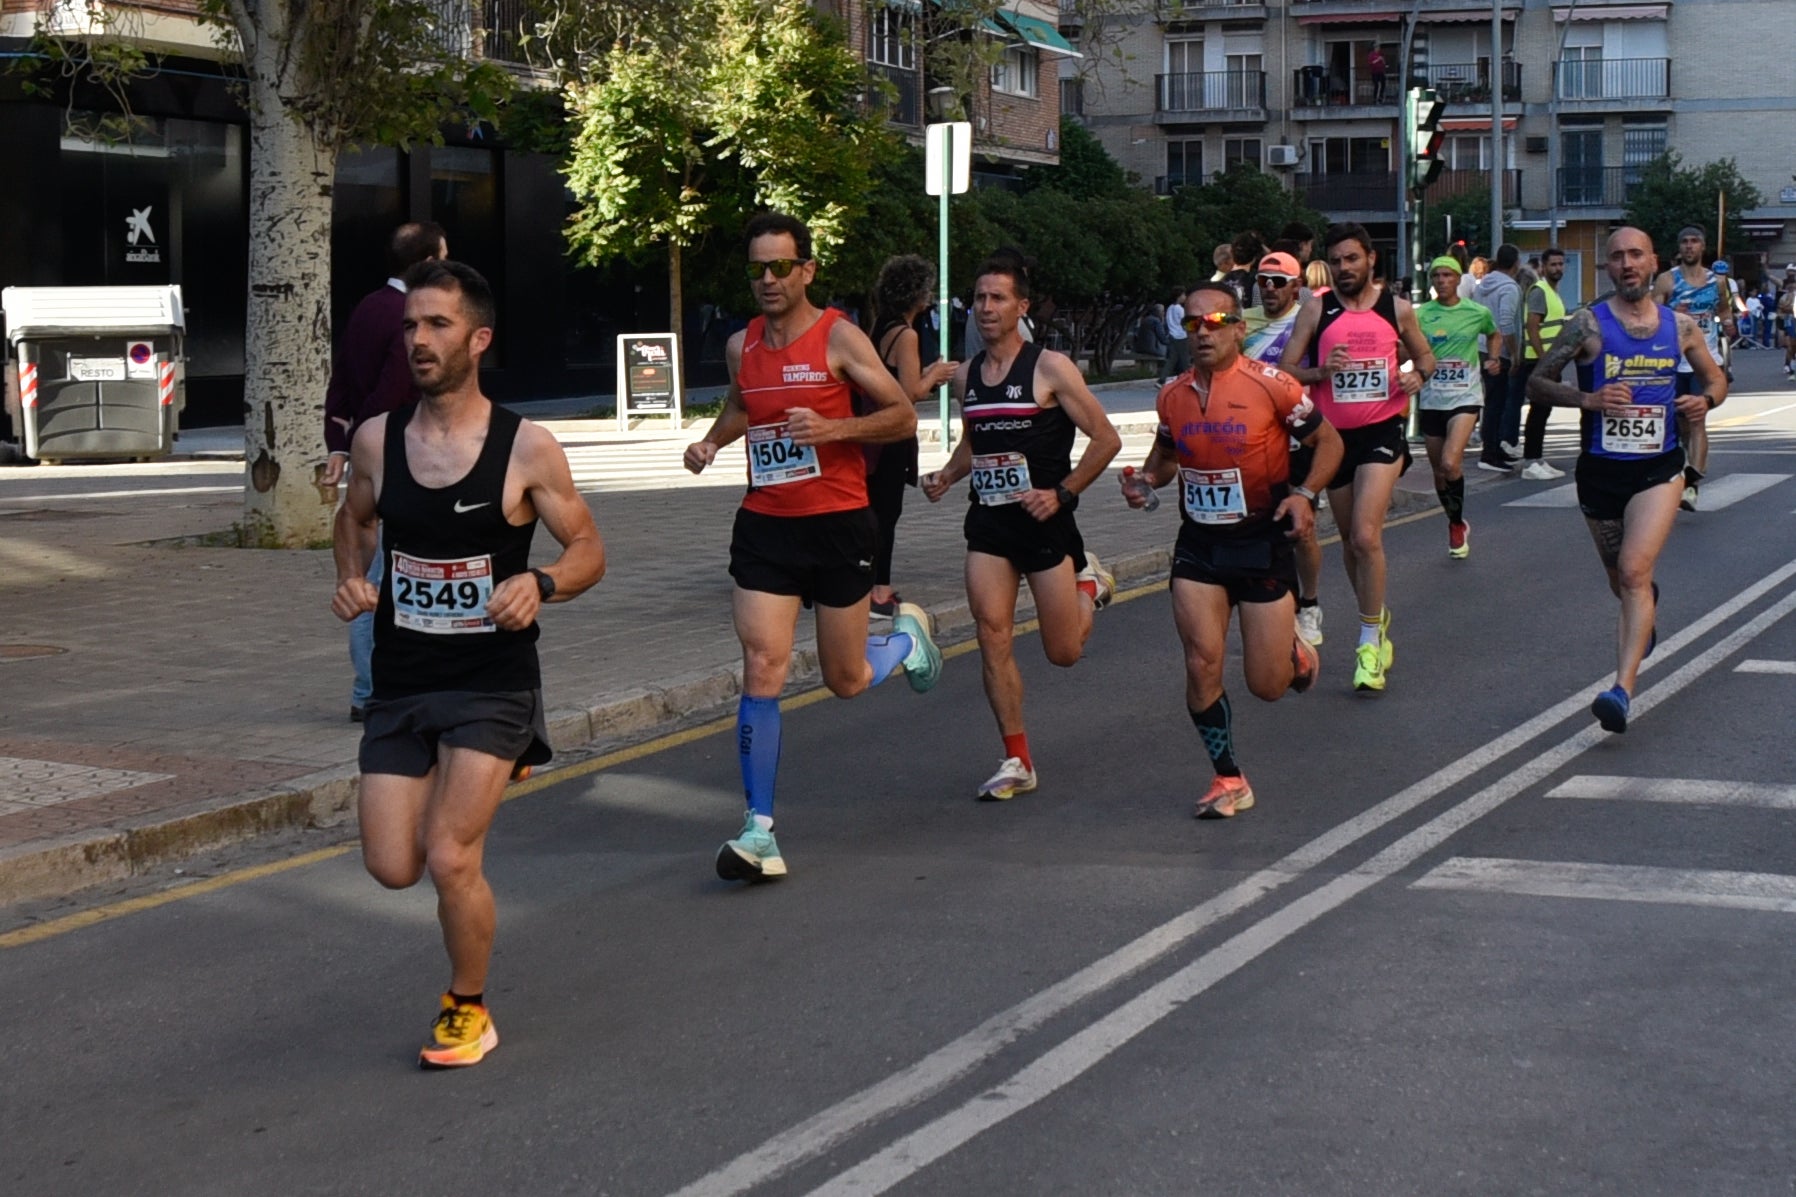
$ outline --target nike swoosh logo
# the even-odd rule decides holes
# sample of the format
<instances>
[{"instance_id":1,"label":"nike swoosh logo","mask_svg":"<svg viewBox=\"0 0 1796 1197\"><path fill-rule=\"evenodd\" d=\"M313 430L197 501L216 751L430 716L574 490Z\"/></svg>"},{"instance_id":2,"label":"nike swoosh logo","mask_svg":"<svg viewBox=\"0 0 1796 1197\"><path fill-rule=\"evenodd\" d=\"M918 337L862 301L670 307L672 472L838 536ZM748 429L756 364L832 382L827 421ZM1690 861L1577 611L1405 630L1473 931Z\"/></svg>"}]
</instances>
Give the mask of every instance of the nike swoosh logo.
<instances>
[{"instance_id":1,"label":"nike swoosh logo","mask_svg":"<svg viewBox=\"0 0 1796 1197\"><path fill-rule=\"evenodd\" d=\"M466 513L490 505L490 501L486 501L479 503L464 505L462 501L457 500L453 506L453 510L457 513Z\"/></svg>"},{"instance_id":2,"label":"nike swoosh logo","mask_svg":"<svg viewBox=\"0 0 1796 1197\"><path fill-rule=\"evenodd\" d=\"M1652 346L1653 351L1658 352L1668 352L1671 346L1658 345L1656 344Z\"/></svg>"},{"instance_id":3,"label":"nike swoosh logo","mask_svg":"<svg viewBox=\"0 0 1796 1197\"><path fill-rule=\"evenodd\" d=\"M1380 446L1375 451L1386 456L1394 458L1395 455L1393 450L1386 446Z\"/></svg>"}]
</instances>

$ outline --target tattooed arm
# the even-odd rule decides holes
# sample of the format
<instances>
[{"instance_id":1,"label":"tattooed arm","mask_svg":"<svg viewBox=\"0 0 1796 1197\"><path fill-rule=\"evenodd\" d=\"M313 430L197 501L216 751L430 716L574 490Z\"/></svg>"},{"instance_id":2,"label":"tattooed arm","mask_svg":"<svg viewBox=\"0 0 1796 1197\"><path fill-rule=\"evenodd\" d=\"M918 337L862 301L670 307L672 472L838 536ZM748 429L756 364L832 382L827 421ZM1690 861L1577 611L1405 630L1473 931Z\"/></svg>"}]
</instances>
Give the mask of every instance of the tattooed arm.
<instances>
[{"instance_id":1,"label":"tattooed arm","mask_svg":"<svg viewBox=\"0 0 1796 1197\"><path fill-rule=\"evenodd\" d=\"M1565 367L1575 361L1589 361L1601 352L1602 341L1595 317L1588 308L1578 310L1567 317L1560 333L1539 361L1528 381L1527 391L1529 399L1557 406L1601 408L1613 398L1618 406L1631 402L1631 389L1619 384L1608 384L1593 396L1558 380ZM1610 395L1611 391L1619 392L1619 398Z\"/></svg>"}]
</instances>

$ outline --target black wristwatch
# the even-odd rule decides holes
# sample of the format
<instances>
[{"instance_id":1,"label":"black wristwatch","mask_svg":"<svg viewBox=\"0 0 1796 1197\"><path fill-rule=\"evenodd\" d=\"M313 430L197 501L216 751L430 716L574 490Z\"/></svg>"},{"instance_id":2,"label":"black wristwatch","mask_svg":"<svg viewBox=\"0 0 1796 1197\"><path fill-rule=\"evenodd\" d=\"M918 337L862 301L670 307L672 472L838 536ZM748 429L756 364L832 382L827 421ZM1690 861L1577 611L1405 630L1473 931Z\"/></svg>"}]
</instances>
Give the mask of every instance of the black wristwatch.
<instances>
[{"instance_id":1,"label":"black wristwatch","mask_svg":"<svg viewBox=\"0 0 1796 1197\"><path fill-rule=\"evenodd\" d=\"M1054 492L1062 509L1070 508L1076 496L1063 485L1057 485Z\"/></svg>"},{"instance_id":2,"label":"black wristwatch","mask_svg":"<svg viewBox=\"0 0 1796 1197\"><path fill-rule=\"evenodd\" d=\"M556 584L553 578L541 569L532 567L528 571L535 576L538 586L540 600L545 603L551 600L556 592Z\"/></svg>"}]
</instances>

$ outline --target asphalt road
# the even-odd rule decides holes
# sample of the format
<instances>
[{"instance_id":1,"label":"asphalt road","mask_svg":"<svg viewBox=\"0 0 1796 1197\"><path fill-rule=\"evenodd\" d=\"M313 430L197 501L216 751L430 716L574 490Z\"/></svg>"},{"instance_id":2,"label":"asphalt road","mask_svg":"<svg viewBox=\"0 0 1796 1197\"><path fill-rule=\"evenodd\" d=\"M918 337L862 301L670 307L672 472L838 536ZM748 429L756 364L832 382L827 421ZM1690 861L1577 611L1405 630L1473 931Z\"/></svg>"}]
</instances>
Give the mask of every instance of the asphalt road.
<instances>
[{"instance_id":1,"label":"asphalt road","mask_svg":"<svg viewBox=\"0 0 1796 1197\"><path fill-rule=\"evenodd\" d=\"M1230 822L1190 818L1210 769L1182 708L1178 656L1164 592L1153 589L1102 614L1084 664L1059 672L1021 641L1041 792L999 805L970 798L1000 756L972 656L958 656L929 696L894 683L852 703L818 702L788 713L778 827L792 877L752 889L716 881L710 857L741 818L736 758L726 733L698 734L531 793L502 810L487 852L502 919L489 996L503 1043L478 1069L426 1075L412 1065L445 975L429 891L382 892L349 853L219 885L191 898L0 949L0 999L13 1024L0 1093L0 1189L22 1195L463 1192L622 1194L1775 1193L1796 1185L1791 1076L1796 1073L1796 965L1787 948L1796 899L1796 764L1787 711L1796 693L1796 426L1786 414L1718 434L1712 491L1734 474L1757 487L1729 506L1682 517L1661 565L1661 637L1625 737L1597 732L1585 708L1613 671L1614 606L1574 508L1505 505L1544 491L1518 482L1480 489L1469 561L1449 561L1437 515L1389 531L1396 665L1383 698L1350 693L1351 609L1333 548L1323 584L1328 634L1318 690L1267 707L1235 680L1239 752L1261 804Z\"/></svg>"}]
</instances>

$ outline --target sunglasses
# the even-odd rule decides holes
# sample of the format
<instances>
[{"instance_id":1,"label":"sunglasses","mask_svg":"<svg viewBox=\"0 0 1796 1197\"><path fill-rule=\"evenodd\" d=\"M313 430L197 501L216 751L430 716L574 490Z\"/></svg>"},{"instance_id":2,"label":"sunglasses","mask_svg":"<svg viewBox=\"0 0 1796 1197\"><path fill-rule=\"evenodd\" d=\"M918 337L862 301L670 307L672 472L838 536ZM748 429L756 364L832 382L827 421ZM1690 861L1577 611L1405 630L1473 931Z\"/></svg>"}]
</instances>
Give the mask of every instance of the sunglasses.
<instances>
[{"instance_id":1,"label":"sunglasses","mask_svg":"<svg viewBox=\"0 0 1796 1197\"><path fill-rule=\"evenodd\" d=\"M1281 287L1294 283L1298 280L1293 276L1278 274L1259 274L1256 281L1262 287Z\"/></svg>"},{"instance_id":2,"label":"sunglasses","mask_svg":"<svg viewBox=\"0 0 1796 1197\"><path fill-rule=\"evenodd\" d=\"M1195 315L1188 315L1183 322L1183 326L1187 332L1194 332L1203 327L1218 328L1243 322L1243 317L1237 314L1222 312L1211 312Z\"/></svg>"},{"instance_id":3,"label":"sunglasses","mask_svg":"<svg viewBox=\"0 0 1796 1197\"><path fill-rule=\"evenodd\" d=\"M765 272L770 271L776 279L785 279L798 267L808 263L811 259L786 259L782 258L763 262L751 260L745 263L745 273L750 282L760 282Z\"/></svg>"}]
</instances>

